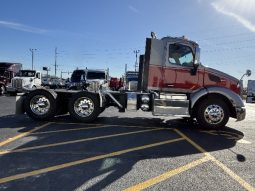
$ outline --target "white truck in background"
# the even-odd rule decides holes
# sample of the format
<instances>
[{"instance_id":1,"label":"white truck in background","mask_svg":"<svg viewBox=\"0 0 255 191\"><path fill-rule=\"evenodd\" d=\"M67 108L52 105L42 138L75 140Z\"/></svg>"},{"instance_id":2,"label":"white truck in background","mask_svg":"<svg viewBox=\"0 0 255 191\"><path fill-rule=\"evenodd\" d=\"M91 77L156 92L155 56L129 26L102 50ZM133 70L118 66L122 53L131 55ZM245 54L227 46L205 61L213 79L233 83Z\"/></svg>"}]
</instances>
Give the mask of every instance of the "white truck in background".
<instances>
[{"instance_id":1,"label":"white truck in background","mask_svg":"<svg viewBox=\"0 0 255 191\"><path fill-rule=\"evenodd\" d=\"M247 95L246 102L249 103L255 103L255 80L248 80L247 91Z\"/></svg>"},{"instance_id":2,"label":"white truck in background","mask_svg":"<svg viewBox=\"0 0 255 191\"><path fill-rule=\"evenodd\" d=\"M41 87L42 81L41 77L42 79L41 73L40 71L30 70L20 70L20 72L11 80L11 84L8 86L7 87L7 93L14 96L15 95L24 91L24 90L31 89L36 89L39 87Z\"/></svg>"}]
</instances>

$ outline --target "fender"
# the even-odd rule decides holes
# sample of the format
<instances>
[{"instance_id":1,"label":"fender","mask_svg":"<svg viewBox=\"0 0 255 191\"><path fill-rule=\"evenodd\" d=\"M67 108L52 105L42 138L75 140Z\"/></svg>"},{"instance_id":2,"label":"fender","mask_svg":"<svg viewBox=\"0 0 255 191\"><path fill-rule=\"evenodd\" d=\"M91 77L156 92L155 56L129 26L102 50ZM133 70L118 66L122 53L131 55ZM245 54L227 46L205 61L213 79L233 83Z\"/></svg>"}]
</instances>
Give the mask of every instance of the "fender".
<instances>
[{"instance_id":1,"label":"fender","mask_svg":"<svg viewBox=\"0 0 255 191\"><path fill-rule=\"evenodd\" d=\"M215 94L219 94L227 98L232 103L233 107L238 108L243 108L244 106L244 104L240 96L234 92L226 88L222 87L215 87L211 86L213 87L208 87L202 88L192 93L191 93L190 97L191 105L190 104L191 109L192 109L198 100L202 97L206 95L214 93Z\"/></svg>"}]
</instances>

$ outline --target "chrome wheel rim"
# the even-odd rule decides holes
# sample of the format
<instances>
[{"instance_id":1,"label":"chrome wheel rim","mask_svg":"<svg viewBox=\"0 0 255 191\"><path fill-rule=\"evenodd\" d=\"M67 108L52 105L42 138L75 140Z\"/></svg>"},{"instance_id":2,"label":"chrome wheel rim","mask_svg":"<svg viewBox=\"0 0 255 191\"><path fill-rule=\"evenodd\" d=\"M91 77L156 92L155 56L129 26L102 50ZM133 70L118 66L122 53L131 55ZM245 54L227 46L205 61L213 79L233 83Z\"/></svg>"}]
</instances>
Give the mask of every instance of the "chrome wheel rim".
<instances>
[{"instance_id":1,"label":"chrome wheel rim","mask_svg":"<svg viewBox=\"0 0 255 191\"><path fill-rule=\"evenodd\" d=\"M222 107L218 105L209 105L205 110L204 115L205 121L206 119L207 123L212 124L218 124L223 121L224 117L224 111Z\"/></svg>"},{"instance_id":2,"label":"chrome wheel rim","mask_svg":"<svg viewBox=\"0 0 255 191\"><path fill-rule=\"evenodd\" d=\"M92 100L90 98L86 97L80 97L82 98L78 98L75 102L74 105L74 109L75 113L81 117L87 117L91 115L93 113L94 109L94 104Z\"/></svg>"},{"instance_id":3,"label":"chrome wheel rim","mask_svg":"<svg viewBox=\"0 0 255 191\"><path fill-rule=\"evenodd\" d=\"M30 107L33 113L35 113L37 115L43 115L47 113L49 111L50 107L50 102L48 98L42 95L37 95L33 97L30 102Z\"/></svg>"}]
</instances>

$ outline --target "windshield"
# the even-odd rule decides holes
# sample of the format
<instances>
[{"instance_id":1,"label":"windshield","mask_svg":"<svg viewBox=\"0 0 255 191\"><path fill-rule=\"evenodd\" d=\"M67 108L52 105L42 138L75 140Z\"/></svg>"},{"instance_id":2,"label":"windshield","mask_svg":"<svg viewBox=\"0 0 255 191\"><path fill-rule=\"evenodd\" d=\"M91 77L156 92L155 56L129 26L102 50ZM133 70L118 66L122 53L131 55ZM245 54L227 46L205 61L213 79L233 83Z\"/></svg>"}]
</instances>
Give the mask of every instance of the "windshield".
<instances>
[{"instance_id":1,"label":"windshield","mask_svg":"<svg viewBox=\"0 0 255 191\"><path fill-rule=\"evenodd\" d=\"M36 72L35 71L31 71L27 70L29 71L25 70L24 70L20 71L20 73L16 76L25 77L35 77Z\"/></svg>"},{"instance_id":2,"label":"windshield","mask_svg":"<svg viewBox=\"0 0 255 191\"><path fill-rule=\"evenodd\" d=\"M127 77L127 81L129 82L130 81L138 81L138 77Z\"/></svg>"},{"instance_id":3,"label":"windshield","mask_svg":"<svg viewBox=\"0 0 255 191\"><path fill-rule=\"evenodd\" d=\"M88 72L87 75L87 79L105 79L105 73L103 72Z\"/></svg>"},{"instance_id":4,"label":"windshield","mask_svg":"<svg viewBox=\"0 0 255 191\"><path fill-rule=\"evenodd\" d=\"M85 74L85 71L83 70L75 70L72 75L71 78L71 82L80 82L81 80L81 76Z\"/></svg>"}]
</instances>

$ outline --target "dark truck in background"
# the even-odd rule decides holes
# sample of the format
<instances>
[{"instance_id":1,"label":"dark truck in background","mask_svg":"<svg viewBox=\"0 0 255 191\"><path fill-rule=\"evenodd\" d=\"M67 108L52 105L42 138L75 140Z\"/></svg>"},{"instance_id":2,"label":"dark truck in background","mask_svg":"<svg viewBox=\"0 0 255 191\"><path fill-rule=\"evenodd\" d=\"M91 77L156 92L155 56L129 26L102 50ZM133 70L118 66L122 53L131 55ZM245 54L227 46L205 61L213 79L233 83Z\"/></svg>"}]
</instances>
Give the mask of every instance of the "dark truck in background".
<instances>
[{"instance_id":1,"label":"dark truck in background","mask_svg":"<svg viewBox=\"0 0 255 191\"><path fill-rule=\"evenodd\" d=\"M87 69L78 69L73 71L70 82L67 88L67 89L72 90L80 90L88 88L93 89L97 89L97 86L108 86L109 71L108 70L100 69L89 69L85 68Z\"/></svg>"},{"instance_id":2,"label":"dark truck in background","mask_svg":"<svg viewBox=\"0 0 255 191\"><path fill-rule=\"evenodd\" d=\"M7 85L11 83L12 78L16 76L22 68L22 64L18 63L12 63L4 62L0 62L0 95L4 94L6 91L6 89Z\"/></svg>"},{"instance_id":3,"label":"dark truck in background","mask_svg":"<svg viewBox=\"0 0 255 191\"><path fill-rule=\"evenodd\" d=\"M200 126L213 129L224 127L228 121L230 117L234 118L240 121L245 119L246 111L240 95L242 91L242 85L239 80L227 74L214 69L203 66L200 62L200 50L199 45L195 42L182 37L165 37L158 40L153 34L152 37L146 39L145 54L140 56L138 82L136 91L130 91L126 90L120 91L113 91L105 89L99 86L98 89L90 90L84 88L80 90L52 90L40 89L29 92L17 97L16 108L16 114L26 112L28 116L36 120L48 120L57 115L69 112L72 117L83 122L91 122L96 119L101 112L106 108L112 106L116 107L120 112L141 110L145 112L150 112L156 116L176 116L195 119Z\"/></svg>"}]
</instances>

